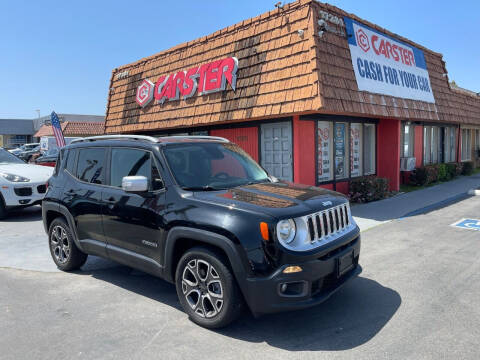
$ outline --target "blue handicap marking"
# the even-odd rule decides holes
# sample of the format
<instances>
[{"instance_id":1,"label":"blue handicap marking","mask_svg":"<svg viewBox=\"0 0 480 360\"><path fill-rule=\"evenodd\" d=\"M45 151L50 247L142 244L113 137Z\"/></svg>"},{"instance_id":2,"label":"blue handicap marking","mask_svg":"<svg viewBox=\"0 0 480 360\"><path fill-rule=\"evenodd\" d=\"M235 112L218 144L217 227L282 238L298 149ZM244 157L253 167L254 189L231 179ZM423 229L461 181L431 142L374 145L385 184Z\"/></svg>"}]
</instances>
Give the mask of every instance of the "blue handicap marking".
<instances>
[{"instance_id":1,"label":"blue handicap marking","mask_svg":"<svg viewBox=\"0 0 480 360\"><path fill-rule=\"evenodd\" d=\"M480 220L474 219L463 219L451 225L452 226L465 229L475 230L480 231Z\"/></svg>"}]
</instances>

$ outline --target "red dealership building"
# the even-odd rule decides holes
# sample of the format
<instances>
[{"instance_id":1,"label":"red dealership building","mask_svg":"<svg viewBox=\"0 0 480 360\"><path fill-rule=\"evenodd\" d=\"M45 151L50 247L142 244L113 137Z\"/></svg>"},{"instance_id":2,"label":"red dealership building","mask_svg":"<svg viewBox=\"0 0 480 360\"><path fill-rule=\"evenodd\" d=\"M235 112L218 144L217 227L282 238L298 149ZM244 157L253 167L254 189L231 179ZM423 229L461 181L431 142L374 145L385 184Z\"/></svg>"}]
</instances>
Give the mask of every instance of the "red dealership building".
<instances>
[{"instance_id":1,"label":"red dealership building","mask_svg":"<svg viewBox=\"0 0 480 360\"><path fill-rule=\"evenodd\" d=\"M311 0L300 0L194 40L113 70L110 84L105 129L106 134L130 133L153 135L195 134L223 136L238 144L272 174L281 179L335 189L345 193L352 178L372 174L389 179L391 190L399 190L402 171L431 163L473 161L480 165L480 94L451 85L442 55L336 7Z\"/></svg>"}]
</instances>

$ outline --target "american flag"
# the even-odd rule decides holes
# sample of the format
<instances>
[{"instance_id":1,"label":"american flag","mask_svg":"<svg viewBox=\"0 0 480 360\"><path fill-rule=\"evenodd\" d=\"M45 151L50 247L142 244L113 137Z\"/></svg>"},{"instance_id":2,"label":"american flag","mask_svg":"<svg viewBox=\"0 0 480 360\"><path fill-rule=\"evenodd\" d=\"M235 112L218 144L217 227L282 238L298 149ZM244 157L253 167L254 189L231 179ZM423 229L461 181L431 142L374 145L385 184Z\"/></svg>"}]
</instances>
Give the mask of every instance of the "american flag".
<instances>
[{"instance_id":1,"label":"american flag","mask_svg":"<svg viewBox=\"0 0 480 360\"><path fill-rule=\"evenodd\" d=\"M51 114L51 122L54 135L56 139L57 146L60 148L64 147L66 145L62 130L59 119L56 113L53 111Z\"/></svg>"}]
</instances>

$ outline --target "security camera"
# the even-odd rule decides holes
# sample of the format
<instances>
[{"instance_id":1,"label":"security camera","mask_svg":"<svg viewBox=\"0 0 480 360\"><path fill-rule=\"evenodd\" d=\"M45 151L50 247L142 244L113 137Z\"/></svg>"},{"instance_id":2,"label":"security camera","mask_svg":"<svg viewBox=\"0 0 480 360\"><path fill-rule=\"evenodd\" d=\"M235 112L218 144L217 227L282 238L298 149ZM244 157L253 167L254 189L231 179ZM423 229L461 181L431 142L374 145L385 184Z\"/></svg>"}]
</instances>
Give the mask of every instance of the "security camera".
<instances>
[{"instance_id":1,"label":"security camera","mask_svg":"<svg viewBox=\"0 0 480 360\"><path fill-rule=\"evenodd\" d=\"M281 1L280 1L278 2L274 5L274 6L279 9L283 9L283 6Z\"/></svg>"}]
</instances>

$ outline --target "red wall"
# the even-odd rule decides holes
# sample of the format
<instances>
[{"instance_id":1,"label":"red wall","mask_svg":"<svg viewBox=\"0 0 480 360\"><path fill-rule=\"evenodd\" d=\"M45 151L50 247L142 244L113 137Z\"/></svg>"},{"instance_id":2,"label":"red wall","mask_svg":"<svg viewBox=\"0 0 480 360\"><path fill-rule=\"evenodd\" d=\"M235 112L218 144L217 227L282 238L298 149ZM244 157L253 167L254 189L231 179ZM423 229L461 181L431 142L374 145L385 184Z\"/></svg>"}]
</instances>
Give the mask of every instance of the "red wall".
<instances>
[{"instance_id":1,"label":"red wall","mask_svg":"<svg viewBox=\"0 0 480 360\"><path fill-rule=\"evenodd\" d=\"M349 192L349 183L348 181L344 182L346 181L342 182L337 182L336 187L336 191L344 194L348 194Z\"/></svg>"},{"instance_id":2,"label":"red wall","mask_svg":"<svg viewBox=\"0 0 480 360\"><path fill-rule=\"evenodd\" d=\"M398 191L400 183L400 133L401 129L399 120L387 119L381 119L378 124L377 130L378 134L377 139L377 176L381 177L388 178L390 182L390 190Z\"/></svg>"},{"instance_id":3,"label":"red wall","mask_svg":"<svg viewBox=\"0 0 480 360\"><path fill-rule=\"evenodd\" d=\"M232 142L236 143L238 145L250 155L254 160L259 161L258 136L258 127L244 127L240 128L220 129L210 130L210 136L218 136L226 138Z\"/></svg>"},{"instance_id":4,"label":"red wall","mask_svg":"<svg viewBox=\"0 0 480 360\"><path fill-rule=\"evenodd\" d=\"M293 132L294 178L294 182L307 185L315 185L315 160L316 156L315 145L315 125L314 121L301 121L298 116L293 116Z\"/></svg>"},{"instance_id":5,"label":"red wall","mask_svg":"<svg viewBox=\"0 0 480 360\"><path fill-rule=\"evenodd\" d=\"M319 185L319 187L327 189L332 190L334 189L333 184L325 184L323 185Z\"/></svg>"},{"instance_id":6,"label":"red wall","mask_svg":"<svg viewBox=\"0 0 480 360\"><path fill-rule=\"evenodd\" d=\"M423 163L423 134L424 132L423 125L417 125L414 127L415 131L415 142L414 155L416 158L416 167L421 167Z\"/></svg>"}]
</instances>

